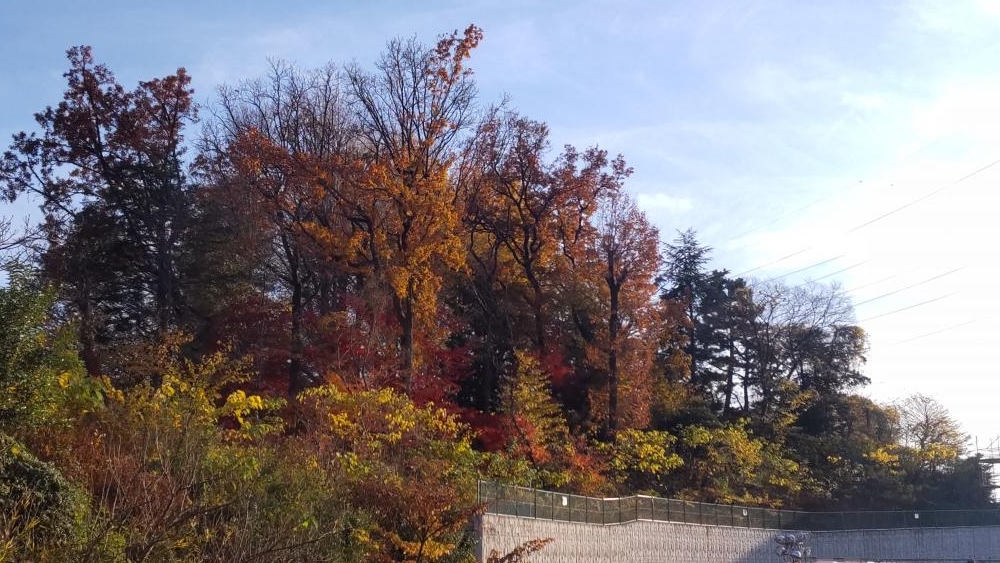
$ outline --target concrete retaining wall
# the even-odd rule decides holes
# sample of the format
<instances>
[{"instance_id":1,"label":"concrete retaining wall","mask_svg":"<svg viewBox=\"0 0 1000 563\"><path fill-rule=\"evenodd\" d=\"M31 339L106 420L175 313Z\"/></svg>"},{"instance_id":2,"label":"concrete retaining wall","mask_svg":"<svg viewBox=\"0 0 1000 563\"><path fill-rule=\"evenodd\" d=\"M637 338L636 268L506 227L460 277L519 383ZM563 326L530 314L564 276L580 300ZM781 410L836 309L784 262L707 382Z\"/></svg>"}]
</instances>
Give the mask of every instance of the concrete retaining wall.
<instances>
[{"instance_id":1,"label":"concrete retaining wall","mask_svg":"<svg viewBox=\"0 0 1000 563\"><path fill-rule=\"evenodd\" d=\"M815 557L829 559L835 558L862 559L875 561L896 559L1000 561L1000 527L965 527L961 528L920 528L881 530L867 530L824 532L811 533L809 544Z\"/></svg>"},{"instance_id":2,"label":"concrete retaining wall","mask_svg":"<svg viewBox=\"0 0 1000 563\"><path fill-rule=\"evenodd\" d=\"M484 561L493 549L504 555L528 540L552 538L555 540L528 560L534 563L619 563L623 562L646 563L672 562L681 563L781 563L775 554L774 531L743 528L645 521L611 525L599 525L535 519L493 514L485 514L478 519L477 524L480 534L479 561Z\"/></svg>"},{"instance_id":3,"label":"concrete retaining wall","mask_svg":"<svg viewBox=\"0 0 1000 563\"><path fill-rule=\"evenodd\" d=\"M477 518L479 561L484 561L493 549L504 555L528 540L550 538L555 540L528 560L537 563L566 563L573 562L616 563L622 562L649 563L781 563L774 538L778 531L719 526L641 521L606 526L487 514ZM808 543L815 558L873 561L914 560L932 561L1000 560L1000 527L974 528L926 528L824 532L813 532Z\"/></svg>"}]
</instances>

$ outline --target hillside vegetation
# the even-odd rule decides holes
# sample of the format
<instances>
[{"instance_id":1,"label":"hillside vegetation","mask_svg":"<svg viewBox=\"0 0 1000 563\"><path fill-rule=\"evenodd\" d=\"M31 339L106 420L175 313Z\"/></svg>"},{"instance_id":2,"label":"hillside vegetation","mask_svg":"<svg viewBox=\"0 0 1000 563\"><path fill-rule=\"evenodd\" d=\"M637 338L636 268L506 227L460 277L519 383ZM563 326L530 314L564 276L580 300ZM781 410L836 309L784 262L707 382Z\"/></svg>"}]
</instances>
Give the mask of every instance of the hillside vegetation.
<instances>
[{"instance_id":1,"label":"hillside vegetation","mask_svg":"<svg viewBox=\"0 0 1000 563\"><path fill-rule=\"evenodd\" d=\"M39 204L43 221L33 230L0 229L7 283L0 295L0 561L415 561L463 561L471 558L467 522L476 510L477 478L592 495L645 493L691 500L802 509L978 508L991 506L978 463L963 450L966 438L934 399L918 395L893 406L862 397L867 336L855 322L851 303L836 286L758 281L709 268L711 251L689 230L663 237L629 195L626 160L597 147L551 147L546 123L519 114L508 102L480 100L469 63L483 33L472 25L429 46L413 40L391 40L373 68L331 65L311 71L276 62L267 75L219 87L210 106L196 107L186 71L126 86L85 47L70 48L64 99L36 114L37 131L17 134L0 162L0 189L8 202L22 197Z\"/></svg>"}]
</instances>

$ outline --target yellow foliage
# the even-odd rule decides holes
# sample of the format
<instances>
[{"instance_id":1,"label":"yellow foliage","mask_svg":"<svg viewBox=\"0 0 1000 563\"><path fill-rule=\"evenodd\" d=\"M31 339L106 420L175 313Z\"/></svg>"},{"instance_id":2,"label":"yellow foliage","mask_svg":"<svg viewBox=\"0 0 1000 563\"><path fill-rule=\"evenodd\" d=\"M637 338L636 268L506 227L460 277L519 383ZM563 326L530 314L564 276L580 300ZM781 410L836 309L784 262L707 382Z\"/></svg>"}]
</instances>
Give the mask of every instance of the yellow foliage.
<instances>
[{"instance_id":1,"label":"yellow foliage","mask_svg":"<svg viewBox=\"0 0 1000 563\"><path fill-rule=\"evenodd\" d=\"M864 454L864 458L872 461L879 465L895 467L898 463L901 456L889 450L893 446L883 446Z\"/></svg>"},{"instance_id":2,"label":"yellow foliage","mask_svg":"<svg viewBox=\"0 0 1000 563\"><path fill-rule=\"evenodd\" d=\"M328 415L329 428L332 434L341 437L351 436L357 427L350 419L349 415L345 412L340 412L338 413L329 413Z\"/></svg>"},{"instance_id":3,"label":"yellow foliage","mask_svg":"<svg viewBox=\"0 0 1000 563\"><path fill-rule=\"evenodd\" d=\"M475 505L476 459L468 429L443 409L431 405L417 406L405 396L389 388L370 391L350 392L329 385L305 391L300 397L310 442L319 444L329 457L320 466L332 471L355 491L355 501L365 508L377 503L380 508L376 515L377 526L370 538L397 561L416 560L435 561L454 551L456 536L465 524Z\"/></svg>"},{"instance_id":4,"label":"yellow foliage","mask_svg":"<svg viewBox=\"0 0 1000 563\"><path fill-rule=\"evenodd\" d=\"M616 434L614 443L602 447L609 456L609 468L612 472L612 479L621 484L626 484L645 489L660 482L661 478L684 464L683 460L672 450L677 438L666 431L643 431L635 429L625 429Z\"/></svg>"},{"instance_id":5,"label":"yellow foliage","mask_svg":"<svg viewBox=\"0 0 1000 563\"><path fill-rule=\"evenodd\" d=\"M390 540L393 544L404 556L403 562L430 561L430 562L437 561L450 554L454 551L457 545L451 542L442 542L431 539L424 541L406 541L395 534L389 534Z\"/></svg>"},{"instance_id":6,"label":"yellow foliage","mask_svg":"<svg viewBox=\"0 0 1000 563\"><path fill-rule=\"evenodd\" d=\"M918 452L919 459L927 463L934 464L953 461L958 458L959 452L957 448L945 444L937 443L930 443Z\"/></svg>"}]
</instances>

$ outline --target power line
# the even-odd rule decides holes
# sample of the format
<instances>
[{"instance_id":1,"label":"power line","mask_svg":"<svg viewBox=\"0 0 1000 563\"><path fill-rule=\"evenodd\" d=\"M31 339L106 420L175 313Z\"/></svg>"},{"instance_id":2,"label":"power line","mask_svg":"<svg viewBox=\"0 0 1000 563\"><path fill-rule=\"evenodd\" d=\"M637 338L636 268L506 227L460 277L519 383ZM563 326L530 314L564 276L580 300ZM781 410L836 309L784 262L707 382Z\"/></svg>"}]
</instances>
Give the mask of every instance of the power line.
<instances>
[{"instance_id":1,"label":"power line","mask_svg":"<svg viewBox=\"0 0 1000 563\"><path fill-rule=\"evenodd\" d=\"M899 277L899 274L893 274L875 281L866 283L852 288L844 291L845 294L849 294L861 289L882 283L882 282L890 280Z\"/></svg>"},{"instance_id":2,"label":"power line","mask_svg":"<svg viewBox=\"0 0 1000 563\"><path fill-rule=\"evenodd\" d=\"M863 319L858 322L859 324L865 322L888 316L905 311L926 305L952 296L955 293L949 293L918 303L881 314Z\"/></svg>"},{"instance_id":3,"label":"power line","mask_svg":"<svg viewBox=\"0 0 1000 563\"><path fill-rule=\"evenodd\" d=\"M736 277L741 277L747 274L752 272L783 261L803 253L811 249L813 247L808 247L773 261L745 271L741 273L736 275Z\"/></svg>"},{"instance_id":4,"label":"power line","mask_svg":"<svg viewBox=\"0 0 1000 563\"><path fill-rule=\"evenodd\" d=\"M791 289L795 289L834 276L852 269L862 265L868 262L868 260L864 260L847 267L825 275L818 278L812 279L795 286Z\"/></svg>"},{"instance_id":5,"label":"power line","mask_svg":"<svg viewBox=\"0 0 1000 563\"><path fill-rule=\"evenodd\" d=\"M1000 159L997 159L984 166L973 171L952 182L930 192L892 210L875 217L844 232L841 236L849 235L921 202L963 182L999 164L1000 164ZM781 262L815 248L815 244L772 261L750 269L743 272L736 277L739 277Z\"/></svg>"},{"instance_id":6,"label":"power line","mask_svg":"<svg viewBox=\"0 0 1000 563\"><path fill-rule=\"evenodd\" d=\"M932 277L919 282L866 300L853 305L856 307L891 296L906 290L914 288L962 270L968 266L962 266L949 271Z\"/></svg>"},{"instance_id":7,"label":"power line","mask_svg":"<svg viewBox=\"0 0 1000 563\"><path fill-rule=\"evenodd\" d=\"M844 232L844 236L854 233L905 210L946 190L962 183L1000 164L1000 158L969 173L954 181L887 212L883 213ZM857 303L855 306L861 306L931 282L959 271L968 266L962 266L906 286ZM954 295L954 293L949 293L863 319L858 324L871 321L922 307ZM766 263L744 271L738 277L772 266L804 253L817 247L813 245L801 249ZM833 258L826 259L770 279L769 281L780 279L827 264L843 257L841 255ZM937 330L901 341L897 344L928 337L971 324L972 320L961 324ZM869 283L853 288L844 293L849 293L899 276L892 275L875 282ZM825 279L859 266L862 262L823 276L818 279ZM805 206L810 207L816 203Z\"/></svg>"},{"instance_id":8,"label":"power line","mask_svg":"<svg viewBox=\"0 0 1000 563\"><path fill-rule=\"evenodd\" d=\"M766 227L770 226L787 217L792 216L832 199L838 195L837 193L832 193L795 209L781 214L762 225L748 229L735 236L729 238L729 242L735 242L748 235L760 232ZM932 142L911 151L904 157L898 160L897 165L905 162L924 151L927 147L935 145L941 141L936 140ZM730 210L743 205L743 203L750 197L745 197L736 205L729 207ZM965 178L961 178L956 182L961 182ZM863 183L863 180L858 180L859 184Z\"/></svg>"},{"instance_id":9,"label":"power line","mask_svg":"<svg viewBox=\"0 0 1000 563\"><path fill-rule=\"evenodd\" d=\"M753 234L761 231L765 228L776 223L785 218L802 212L817 205L833 198L837 194L830 194L808 204L788 212L783 213L765 224L747 230L738 235L731 237L730 241L734 242L750 234Z\"/></svg>"},{"instance_id":10,"label":"power line","mask_svg":"<svg viewBox=\"0 0 1000 563\"><path fill-rule=\"evenodd\" d=\"M998 159L958 179L916 199L897 208L859 225L847 231L845 234L849 234L901 211L963 182L968 179L977 175L1000 163L1000 159Z\"/></svg>"},{"instance_id":11,"label":"power line","mask_svg":"<svg viewBox=\"0 0 1000 563\"><path fill-rule=\"evenodd\" d=\"M780 214L775 218L762 225L745 230L738 235L729 237L729 242L735 242L748 235L763 231L767 227L787 217L792 216L832 199L838 195L837 193L831 193L794 210ZM923 145L909 152L902 158L897 160L896 164L898 165L908 161L928 148L937 144L941 141L939 139ZM749 197L744 197L741 201L736 204L729 207L730 211L738 207L742 207L746 200L752 199ZM863 180L858 180L858 184L863 183Z\"/></svg>"},{"instance_id":12,"label":"power line","mask_svg":"<svg viewBox=\"0 0 1000 563\"><path fill-rule=\"evenodd\" d=\"M845 255L842 254L832 258L827 259L785 274L768 279L765 283L778 280L783 278L789 276L806 271L811 269L834 261L844 257Z\"/></svg>"},{"instance_id":13,"label":"power line","mask_svg":"<svg viewBox=\"0 0 1000 563\"><path fill-rule=\"evenodd\" d=\"M965 322L944 328L909 338L895 342L891 345L893 346L902 344L921 339L943 333L978 322L974 319Z\"/></svg>"}]
</instances>

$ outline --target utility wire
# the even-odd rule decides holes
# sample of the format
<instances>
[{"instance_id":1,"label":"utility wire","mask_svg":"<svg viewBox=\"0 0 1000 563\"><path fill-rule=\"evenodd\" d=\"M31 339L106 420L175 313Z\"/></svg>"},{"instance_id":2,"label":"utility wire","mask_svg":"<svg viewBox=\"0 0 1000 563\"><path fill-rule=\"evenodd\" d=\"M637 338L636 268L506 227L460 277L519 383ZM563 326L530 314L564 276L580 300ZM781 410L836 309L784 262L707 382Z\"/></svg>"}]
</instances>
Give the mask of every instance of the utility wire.
<instances>
[{"instance_id":1,"label":"utility wire","mask_svg":"<svg viewBox=\"0 0 1000 563\"><path fill-rule=\"evenodd\" d=\"M954 181L887 212L877 216L846 231L844 235L851 234L900 212L984 172L1000 163L1000 158L982 167L973 171ZM855 306L863 305L925 284L958 271L967 266L963 266L907 286L855 304ZM950 293L860 320L859 324L921 307L954 295ZM742 272L739 277L782 262L811 250L814 246L809 246L780 258ZM835 261L843 256L839 256L831 259L824 260L774 278L770 281L805 271ZM901 341L901 343L919 339L964 326L974 321L942 329ZM853 288L844 293L849 293L893 278L898 276L890 276L881 280ZM826 275L819 279L827 278L860 265L856 264L830 274ZM815 204L811 204L805 207L810 207Z\"/></svg>"},{"instance_id":2,"label":"utility wire","mask_svg":"<svg viewBox=\"0 0 1000 563\"><path fill-rule=\"evenodd\" d=\"M823 280L841 273L845 272L862 265L868 262L868 260L864 260L847 267L814 279L809 280L798 285L792 287L792 289L796 289L803 286Z\"/></svg>"},{"instance_id":3,"label":"utility wire","mask_svg":"<svg viewBox=\"0 0 1000 563\"><path fill-rule=\"evenodd\" d=\"M820 204L837 196L836 192L830 194L815 200L803 206L789 212L783 213L765 224L745 230L740 234L729 238L729 242L735 242L744 237L750 234L754 234L762 231L767 227L787 217L795 215L815 206ZM938 144L941 140L937 140L919 147L911 151L895 163L898 165L908 161L928 148ZM742 207L749 197L745 197L735 205L729 207L730 211L738 207ZM860 179L857 183L864 183Z\"/></svg>"},{"instance_id":4,"label":"utility wire","mask_svg":"<svg viewBox=\"0 0 1000 563\"><path fill-rule=\"evenodd\" d=\"M965 322L944 328L909 338L895 342L891 345L893 346L902 344L921 339L943 333L978 322L974 319Z\"/></svg>"},{"instance_id":5,"label":"utility wire","mask_svg":"<svg viewBox=\"0 0 1000 563\"><path fill-rule=\"evenodd\" d=\"M845 255L842 254L835 257L824 260L802 268L768 279L765 283L774 281L779 280L786 277L809 270L834 261L844 257Z\"/></svg>"},{"instance_id":6,"label":"utility wire","mask_svg":"<svg viewBox=\"0 0 1000 563\"><path fill-rule=\"evenodd\" d=\"M856 307L870 303L922 285L949 275L959 271L968 266L961 266L961 267L953 269L947 272L942 273L913 284L904 287L872 298L866 300L853 305Z\"/></svg>"},{"instance_id":7,"label":"utility wire","mask_svg":"<svg viewBox=\"0 0 1000 563\"><path fill-rule=\"evenodd\" d=\"M844 291L845 294L849 294L861 289L882 283L882 282L890 280L899 277L899 274L893 274L878 280L860 285Z\"/></svg>"},{"instance_id":8,"label":"utility wire","mask_svg":"<svg viewBox=\"0 0 1000 563\"><path fill-rule=\"evenodd\" d=\"M881 314L863 319L858 322L859 324L865 322L888 316L905 311L926 305L952 296L955 293L949 293L924 301Z\"/></svg>"},{"instance_id":9,"label":"utility wire","mask_svg":"<svg viewBox=\"0 0 1000 563\"><path fill-rule=\"evenodd\" d=\"M1000 163L1000 159L998 159L958 179L916 199L857 226L847 231L845 234L849 234L897 213L965 181L987 170Z\"/></svg>"},{"instance_id":10,"label":"utility wire","mask_svg":"<svg viewBox=\"0 0 1000 563\"><path fill-rule=\"evenodd\" d=\"M736 277L741 277L745 275L768 266L779 263L783 261L803 253L811 249L813 247L808 247L773 261L756 267L736 275Z\"/></svg>"},{"instance_id":11,"label":"utility wire","mask_svg":"<svg viewBox=\"0 0 1000 563\"><path fill-rule=\"evenodd\" d=\"M873 218L850 229L843 233L843 235L848 235L871 225L921 202L963 182L999 164L1000 164L1000 159L997 159L984 166L969 173L956 180L892 210ZM743 272L736 276L739 277L781 262L810 250L816 246L812 245L772 261L750 269Z\"/></svg>"},{"instance_id":12,"label":"utility wire","mask_svg":"<svg viewBox=\"0 0 1000 563\"><path fill-rule=\"evenodd\" d=\"M730 241L734 242L748 235L756 233L761 231L765 228L776 223L781 220L791 216L795 215L833 198L837 194L830 194L798 208L780 215L763 225L758 226L744 231L740 234L730 238Z\"/></svg>"}]
</instances>

